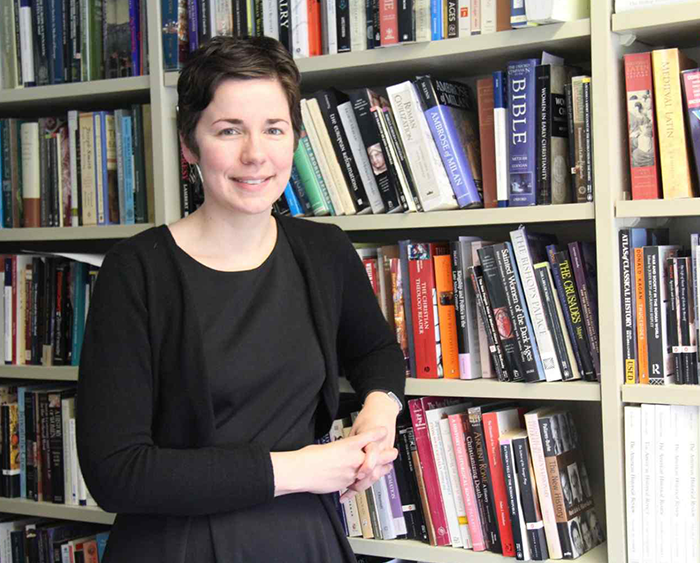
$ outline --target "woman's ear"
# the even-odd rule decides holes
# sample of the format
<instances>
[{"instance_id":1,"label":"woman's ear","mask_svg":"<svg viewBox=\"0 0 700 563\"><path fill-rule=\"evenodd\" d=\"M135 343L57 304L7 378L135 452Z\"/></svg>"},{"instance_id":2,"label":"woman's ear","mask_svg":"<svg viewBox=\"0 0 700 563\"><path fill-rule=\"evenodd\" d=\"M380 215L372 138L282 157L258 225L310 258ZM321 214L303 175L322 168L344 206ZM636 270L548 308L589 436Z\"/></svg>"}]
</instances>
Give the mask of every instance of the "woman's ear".
<instances>
[{"instance_id":1,"label":"woman's ear","mask_svg":"<svg viewBox=\"0 0 700 563\"><path fill-rule=\"evenodd\" d=\"M188 163L193 165L198 163L198 159L196 156L188 146L181 134L179 134L180 144L185 159Z\"/></svg>"}]
</instances>

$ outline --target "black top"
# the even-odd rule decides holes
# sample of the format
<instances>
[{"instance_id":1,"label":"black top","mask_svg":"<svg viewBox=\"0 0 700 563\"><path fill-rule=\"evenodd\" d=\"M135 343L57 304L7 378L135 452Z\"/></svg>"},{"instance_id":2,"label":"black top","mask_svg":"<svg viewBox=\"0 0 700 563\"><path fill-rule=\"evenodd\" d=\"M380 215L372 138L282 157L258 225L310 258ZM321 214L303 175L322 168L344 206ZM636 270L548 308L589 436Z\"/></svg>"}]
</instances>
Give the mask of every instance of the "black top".
<instances>
[{"instance_id":1,"label":"black top","mask_svg":"<svg viewBox=\"0 0 700 563\"><path fill-rule=\"evenodd\" d=\"M78 455L85 480L93 497L104 510L117 513L103 563L140 562L186 563L188 532L199 516L223 514L269 503L274 499L274 478L268 445L258 442L216 445L218 438L210 381L215 375L209 372L194 294L205 289L193 286L184 271L166 226L158 226L113 246L103 262L91 299L81 358L76 409ZM328 432L339 404L339 374L344 373L362 401L371 389L389 389L402 398L405 382L403 354L381 312L363 266L347 236L338 227L279 216L278 225L287 238L297 266L304 279L314 330L324 358L325 372L315 423L315 439ZM320 497L329 512L335 510L327 496Z\"/></svg>"},{"instance_id":2,"label":"black top","mask_svg":"<svg viewBox=\"0 0 700 563\"><path fill-rule=\"evenodd\" d=\"M273 451L296 450L313 443L316 413L325 376L325 368L322 352L314 331L306 286L285 234L280 231L274 250L260 267L247 271L225 272L212 269L195 260L178 247L177 256L192 286L203 289L193 294L201 328L213 405L216 430L213 445L260 442ZM296 560L312 563L342 562L348 560L340 546L341 540L328 518L334 518L314 494L296 494L275 498L272 502L211 517L202 516L192 523L187 542L187 561L241 563L254 559L270 562Z\"/></svg>"}]
</instances>

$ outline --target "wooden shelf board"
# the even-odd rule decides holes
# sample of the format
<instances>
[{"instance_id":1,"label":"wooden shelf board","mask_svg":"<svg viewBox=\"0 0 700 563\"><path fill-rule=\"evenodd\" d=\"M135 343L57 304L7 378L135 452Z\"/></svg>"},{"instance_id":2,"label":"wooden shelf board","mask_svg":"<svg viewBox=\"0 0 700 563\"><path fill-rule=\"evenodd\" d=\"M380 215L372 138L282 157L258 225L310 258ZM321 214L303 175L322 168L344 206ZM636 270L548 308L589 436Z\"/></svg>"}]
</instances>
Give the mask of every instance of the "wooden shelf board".
<instances>
[{"instance_id":1,"label":"wooden shelf board","mask_svg":"<svg viewBox=\"0 0 700 563\"><path fill-rule=\"evenodd\" d=\"M555 222L593 220L595 215L593 203L581 203L550 206L541 206L486 209L441 211L426 213L416 213L319 217L309 217L313 221L335 224L346 231L356 231L398 229L431 228L457 227L477 225L516 225L524 223Z\"/></svg>"},{"instance_id":2,"label":"wooden shelf board","mask_svg":"<svg viewBox=\"0 0 700 563\"><path fill-rule=\"evenodd\" d=\"M0 379L18 379L56 381L78 381L78 366L55 366L51 367L37 366L24 366L0 365Z\"/></svg>"},{"instance_id":3,"label":"wooden shelf board","mask_svg":"<svg viewBox=\"0 0 700 563\"><path fill-rule=\"evenodd\" d=\"M115 515L105 512L97 507L75 506L32 501L24 499L10 499L2 498L0 501L0 512L31 516L71 520L111 525L114 521Z\"/></svg>"},{"instance_id":4,"label":"wooden shelf board","mask_svg":"<svg viewBox=\"0 0 700 563\"><path fill-rule=\"evenodd\" d=\"M551 50L573 62L581 62L581 53L590 50L590 19L502 32L459 39L403 44L388 48L314 57L295 60L302 74L302 89L307 92L332 85L341 88L356 87L360 85L386 85L410 79L416 75L429 73L445 78L462 77L466 75L483 73L480 69L503 68L508 61L534 56L539 57L543 49ZM178 72L165 73L164 86L176 86ZM469 63L478 62L478 66L470 68ZM589 58L584 55L583 62L588 62Z\"/></svg>"},{"instance_id":5,"label":"wooden shelf board","mask_svg":"<svg viewBox=\"0 0 700 563\"><path fill-rule=\"evenodd\" d=\"M700 406L700 385L666 385L662 386L642 385L622 385L622 400L626 403L648 403L678 405Z\"/></svg>"},{"instance_id":6,"label":"wooden shelf board","mask_svg":"<svg viewBox=\"0 0 700 563\"><path fill-rule=\"evenodd\" d=\"M127 238L153 227L151 223L135 225L121 225L78 227L62 227L30 228L0 229L0 242L20 241L46 241L69 240L91 240Z\"/></svg>"},{"instance_id":7,"label":"wooden shelf board","mask_svg":"<svg viewBox=\"0 0 700 563\"><path fill-rule=\"evenodd\" d=\"M616 217L621 218L664 217L679 217L700 215L700 198L685 198L681 199L637 200L618 201L616 204Z\"/></svg>"},{"instance_id":8,"label":"wooden shelf board","mask_svg":"<svg viewBox=\"0 0 700 563\"><path fill-rule=\"evenodd\" d=\"M485 379L469 380L438 380L416 379L406 379L406 396L438 396L538 400L555 400L600 402L600 387L599 383L577 381L573 382L531 383L508 383ZM352 388L347 380L342 379L340 388L344 392L353 392Z\"/></svg>"},{"instance_id":9,"label":"wooden shelf board","mask_svg":"<svg viewBox=\"0 0 700 563\"><path fill-rule=\"evenodd\" d=\"M662 46L667 45L679 47L697 46L698 27L700 26L700 3L695 2L686 4L671 5L619 13L612 16L612 29L615 33L636 35L637 40L655 46Z\"/></svg>"},{"instance_id":10,"label":"wooden shelf board","mask_svg":"<svg viewBox=\"0 0 700 563\"><path fill-rule=\"evenodd\" d=\"M470 550L448 547L434 547L420 542L408 540L368 540L360 538L348 538L355 553L383 557L388 557L421 561L427 563L498 563L513 562L514 558L508 558L489 552L476 552ZM606 544L602 544L576 560L580 563L607 563Z\"/></svg>"},{"instance_id":11,"label":"wooden shelf board","mask_svg":"<svg viewBox=\"0 0 700 563\"><path fill-rule=\"evenodd\" d=\"M34 110L47 111L47 103L51 104L50 112L56 112L56 105L63 109L69 106L75 109L82 109L86 103L91 107L96 107L100 104L116 102L124 103L124 94L130 94L140 100L148 97L150 90L150 81L149 76L132 77L55 85L13 89L0 89L0 113L7 114L15 113L21 115L25 112Z\"/></svg>"}]
</instances>

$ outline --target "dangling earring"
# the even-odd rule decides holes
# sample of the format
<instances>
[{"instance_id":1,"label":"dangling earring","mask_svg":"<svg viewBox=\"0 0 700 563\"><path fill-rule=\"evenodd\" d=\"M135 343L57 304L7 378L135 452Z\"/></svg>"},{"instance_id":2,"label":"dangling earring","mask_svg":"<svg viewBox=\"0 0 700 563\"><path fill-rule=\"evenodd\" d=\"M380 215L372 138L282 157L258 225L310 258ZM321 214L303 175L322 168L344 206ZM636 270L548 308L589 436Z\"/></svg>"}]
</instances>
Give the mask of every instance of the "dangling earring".
<instances>
[{"instance_id":1,"label":"dangling earring","mask_svg":"<svg viewBox=\"0 0 700 563\"><path fill-rule=\"evenodd\" d=\"M198 177L199 181L203 186L203 176L200 167L198 163L196 163L195 162L194 167L196 170Z\"/></svg>"}]
</instances>

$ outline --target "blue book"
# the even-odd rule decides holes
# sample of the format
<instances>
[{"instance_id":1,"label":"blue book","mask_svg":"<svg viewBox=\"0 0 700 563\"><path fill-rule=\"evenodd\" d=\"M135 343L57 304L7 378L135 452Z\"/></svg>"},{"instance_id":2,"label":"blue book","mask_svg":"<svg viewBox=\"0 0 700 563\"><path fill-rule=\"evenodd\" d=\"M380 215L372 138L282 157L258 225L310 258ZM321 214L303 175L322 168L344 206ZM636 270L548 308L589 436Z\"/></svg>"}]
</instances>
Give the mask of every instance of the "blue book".
<instances>
[{"instance_id":1,"label":"blue book","mask_svg":"<svg viewBox=\"0 0 700 563\"><path fill-rule=\"evenodd\" d=\"M431 16L431 40L435 41L443 39L443 16L442 12L443 8L443 2L439 0L430 0Z\"/></svg>"},{"instance_id":2,"label":"blue book","mask_svg":"<svg viewBox=\"0 0 700 563\"><path fill-rule=\"evenodd\" d=\"M71 331L72 335L71 342L72 346L71 353L71 365L75 366L79 365L80 358L85 328L86 296L85 289L87 281L87 273L88 265L82 262L75 262L71 264L71 269L74 274L72 281L73 289L73 314Z\"/></svg>"},{"instance_id":3,"label":"blue book","mask_svg":"<svg viewBox=\"0 0 700 563\"><path fill-rule=\"evenodd\" d=\"M132 61L131 76L139 76L143 74L141 67L141 10L146 10L146 4L141 5L141 0L129 0L129 20L131 36L131 55ZM175 33L176 55L176 63L177 61L177 27ZM175 8L176 17L175 19L177 22L177 1Z\"/></svg>"},{"instance_id":4,"label":"blue book","mask_svg":"<svg viewBox=\"0 0 700 563\"><path fill-rule=\"evenodd\" d=\"M51 62L53 66L52 73L52 84L59 84L65 82L64 70L63 29L63 0L50 0L49 16L48 20L51 24L49 35Z\"/></svg>"},{"instance_id":5,"label":"blue book","mask_svg":"<svg viewBox=\"0 0 700 563\"><path fill-rule=\"evenodd\" d=\"M509 206L527 206L536 205L536 170L537 166L536 153L536 88L535 69L540 63L539 59L528 59L508 63L508 90L510 111L508 112L509 150Z\"/></svg>"},{"instance_id":6,"label":"blue book","mask_svg":"<svg viewBox=\"0 0 700 563\"><path fill-rule=\"evenodd\" d=\"M494 95L494 119L496 149L497 185L497 203L498 207L508 207L508 175L509 163L507 159L508 153L508 136L507 132L508 112L507 73L503 71L493 71Z\"/></svg>"},{"instance_id":7,"label":"blue book","mask_svg":"<svg viewBox=\"0 0 700 563\"><path fill-rule=\"evenodd\" d=\"M302 207L290 183L288 183L286 187L284 192L284 196L287 202L290 211L290 215L295 217L300 216L304 216L304 212Z\"/></svg>"},{"instance_id":8,"label":"blue book","mask_svg":"<svg viewBox=\"0 0 700 563\"><path fill-rule=\"evenodd\" d=\"M98 558L100 562L103 560L105 550L106 550L107 543L110 533L109 531L101 532L96 535L96 540L98 552Z\"/></svg>"},{"instance_id":9,"label":"blue book","mask_svg":"<svg viewBox=\"0 0 700 563\"><path fill-rule=\"evenodd\" d=\"M511 0L511 16L510 20L512 28L526 27L528 23L525 6L525 0Z\"/></svg>"},{"instance_id":10,"label":"blue book","mask_svg":"<svg viewBox=\"0 0 700 563\"><path fill-rule=\"evenodd\" d=\"M198 29L199 25L198 6L199 2L196 0L187 0L188 8L188 31L189 51L192 52L199 48L199 38Z\"/></svg>"},{"instance_id":11,"label":"blue book","mask_svg":"<svg viewBox=\"0 0 700 563\"><path fill-rule=\"evenodd\" d=\"M481 183L481 163L478 145L478 118L470 89L465 85L460 83L437 80L429 76L416 78L415 85L431 132L460 208L470 208L483 207L483 201L480 193Z\"/></svg>"},{"instance_id":12,"label":"blue book","mask_svg":"<svg viewBox=\"0 0 700 563\"><path fill-rule=\"evenodd\" d=\"M178 62L179 58L178 53L178 0L161 0L162 28L162 40L164 71L178 70ZM135 2L132 1L129 8Z\"/></svg>"},{"instance_id":13,"label":"blue book","mask_svg":"<svg viewBox=\"0 0 700 563\"><path fill-rule=\"evenodd\" d=\"M124 190L125 224L135 224L134 184L134 168L133 129L132 125L133 121L131 115L124 115L122 118L122 149L124 168L123 172L124 180Z\"/></svg>"}]
</instances>

